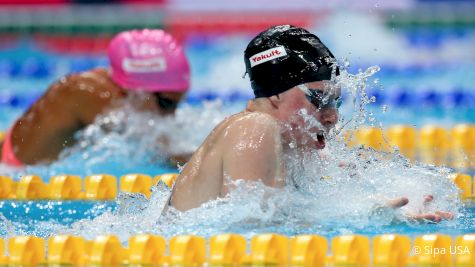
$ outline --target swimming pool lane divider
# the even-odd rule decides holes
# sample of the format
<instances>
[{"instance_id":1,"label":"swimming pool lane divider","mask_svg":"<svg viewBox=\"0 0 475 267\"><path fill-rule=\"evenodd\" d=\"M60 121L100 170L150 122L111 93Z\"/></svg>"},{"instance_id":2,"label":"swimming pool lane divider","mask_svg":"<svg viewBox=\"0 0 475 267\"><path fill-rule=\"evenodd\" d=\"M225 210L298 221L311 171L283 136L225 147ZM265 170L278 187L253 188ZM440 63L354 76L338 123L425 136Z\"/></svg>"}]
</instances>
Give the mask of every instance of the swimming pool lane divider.
<instances>
[{"instance_id":1,"label":"swimming pool lane divider","mask_svg":"<svg viewBox=\"0 0 475 267\"><path fill-rule=\"evenodd\" d=\"M144 234L132 236L128 241L128 247L124 247L115 235L102 235L93 240L86 240L78 236L62 235L53 236L46 240L33 236L18 236L10 238L7 243L8 255L6 255L4 241L0 238L0 264L12 266L64 265L81 266L265 266L306 266L310 267L329 266L475 266L475 234L468 234L456 237L454 242L450 236L435 234L418 236L411 240L408 236L392 234L379 235L372 238L360 235L348 235L336 236L329 241L324 237L316 235L301 235L290 238L286 236L268 233L256 235L251 238L249 249L246 238L235 234L222 234L213 236L207 240L203 237L190 235L174 236L168 242L168 250L166 239L160 236Z\"/></svg>"},{"instance_id":2,"label":"swimming pool lane divider","mask_svg":"<svg viewBox=\"0 0 475 267\"><path fill-rule=\"evenodd\" d=\"M116 199L118 189L116 176L105 174L98 174L85 177L83 182L80 176L74 175L60 175L51 177L48 184L44 182L39 175L26 175L21 177L19 181L14 181L11 177L5 176L0 176L0 200L92 200L111 201ZM121 176L119 186L120 191L127 193L139 193L144 195L149 199L151 192L151 187L161 181L169 187L173 184L178 174L160 174L152 178L151 176L143 174L129 174Z\"/></svg>"},{"instance_id":3,"label":"swimming pool lane divider","mask_svg":"<svg viewBox=\"0 0 475 267\"><path fill-rule=\"evenodd\" d=\"M450 128L445 128L433 125L426 125L418 129L412 126L404 125L393 125L384 130L376 127L364 127L360 128L355 131L348 131L343 136L349 146L361 146L382 151L393 151L396 146L401 154L413 161L415 160L431 165L452 167L461 172L468 172L475 169L475 125L471 124L457 124ZM4 138L5 134L0 131L0 141Z\"/></svg>"},{"instance_id":4,"label":"swimming pool lane divider","mask_svg":"<svg viewBox=\"0 0 475 267\"><path fill-rule=\"evenodd\" d=\"M78 175L60 175L51 177L48 184L44 182L39 175L26 175L21 177L19 181L14 181L11 177L5 176L0 176L0 200L63 200L89 200L112 201L116 199L118 189L116 176L107 174L98 174L85 177L84 181ZM175 173L166 174L158 175L153 178L151 176L143 174L127 174L120 177L119 190L125 193L139 193L150 199L151 187L161 181L171 188L178 175ZM460 189L460 198L465 201L475 201L474 180L471 175L459 173L451 174L447 177Z\"/></svg>"},{"instance_id":5,"label":"swimming pool lane divider","mask_svg":"<svg viewBox=\"0 0 475 267\"><path fill-rule=\"evenodd\" d=\"M390 105L391 107L416 109L425 108L430 108L426 111L442 110L446 110L458 107L464 109L471 109L475 108L475 95L473 92L475 88L463 88L455 87L448 89L446 93L436 89L426 90L411 89L406 88L392 89L387 92L375 91L367 93L369 98L376 97L376 102L372 103L372 106ZM245 88L239 89L232 89L221 92L212 89L194 88L185 97L184 102L193 105L202 103L204 101L212 101L218 99L225 102L230 102L247 101L253 98L252 92ZM44 92L46 87L40 90L31 91L27 93L23 92L8 92L8 87L6 92L2 92L2 88L0 88L0 104L7 107L25 109L38 100ZM75 72L87 70L87 66L81 67L77 67L82 69L73 71ZM343 94L343 98L347 97Z\"/></svg>"},{"instance_id":6,"label":"swimming pool lane divider","mask_svg":"<svg viewBox=\"0 0 475 267\"><path fill-rule=\"evenodd\" d=\"M467 172L475 168L475 126L471 124L458 124L449 129L433 125L426 125L418 129L414 127L406 125L393 125L384 130L376 127L363 127L353 131L347 131L343 137L349 146L361 146L374 149L374 150L390 152L397 148L400 153L412 161L416 160L428 164L442 166L452 167L461 172Z\"/></svg>"},{"instance_id":7,"label":"swimming pool lane divider","mask_svg":"<svg viewBox=\"0 0 475 267\"><path fill-rule=\"evenodd\" d=\"M460 124L448 129L436 126L427 125L418 130L413 127L404 125L396 125L384 130L374 127L366 127L358 129L354 132L347 132L343 137L350 146L359 146L384 151L392 151L396 146L400 153L411 160L416 160L429 164L450 166L462 173L466 173L475 168L475 126L468 124ZM87 176L84 181L84 191L82 191L82 181L79 176L71 175L62 175L51 177L49 184L45 184L39 176L31 175L24 176L16 183L9 177L0 176L0 199L67 199L110 200L115 199L117 192L117 177L105 174ZM161 179L170 187L176 177L176 174L157 176L153 179L149 176L141 174L130 174L120 177L120 190L124 192L141 193L149 197L151 185L156 183ZM461 188L463 199L475 199L474 182L470 175L456 175L451 178Z\"/></svg>"}]
</instances>

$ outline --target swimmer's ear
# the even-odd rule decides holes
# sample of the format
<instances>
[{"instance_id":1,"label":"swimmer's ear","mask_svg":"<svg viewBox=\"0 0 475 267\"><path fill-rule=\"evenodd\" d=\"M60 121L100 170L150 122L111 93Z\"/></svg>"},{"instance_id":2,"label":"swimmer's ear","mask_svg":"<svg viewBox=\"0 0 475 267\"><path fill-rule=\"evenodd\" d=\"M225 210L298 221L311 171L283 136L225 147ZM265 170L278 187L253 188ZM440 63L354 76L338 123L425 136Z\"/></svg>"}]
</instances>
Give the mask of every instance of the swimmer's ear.
<instances>
[{"instance_id":1,"label":"swimmer's ear","mask_svg":"<svg viewBox=\"0 0 475 267\"><path fill-rule=\"evenodd\" d=\"M274 95L269 97L268 98L273 108L277 108L280 104L282 102L282 98L278 95Z\"/></svg>"}]
</instances>

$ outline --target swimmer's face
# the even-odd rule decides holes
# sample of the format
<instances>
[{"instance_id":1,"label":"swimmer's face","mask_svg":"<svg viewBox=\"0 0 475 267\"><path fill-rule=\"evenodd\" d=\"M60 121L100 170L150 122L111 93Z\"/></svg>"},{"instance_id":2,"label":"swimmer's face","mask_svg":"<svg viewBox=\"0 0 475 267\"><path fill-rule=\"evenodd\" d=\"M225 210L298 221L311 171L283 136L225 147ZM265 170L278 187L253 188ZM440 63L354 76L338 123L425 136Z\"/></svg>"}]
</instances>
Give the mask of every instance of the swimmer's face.
<instances>
[{"instance_id":1,"label":"swimmer's face","mask_svg":"<svg viewBox=\"0 0 475 267\"><path fill-rule=\"evenodd\" d=\"M319 82L314 82L305 84L297 87L304 93L307 102L312 104L313 106L310 110L308 106L305 107L305 109L310 112L307 114L314 114L319 122L325 127L327 131L334 127L338 120L338 109L341 104L341 88L334 86L331 82L325 81L321 81Z\"/></svg>"},{"instance_id":2,"label":"swimmer's face","mask_svg":"<svg viewBox=\"0 0 475 267\"><path fill-rule=\"evenodd\" d=\"M320 81L307 83L302 86L297 86L281 94L282 101L280 101L279 108L280 119L292 129L292 138L299 144L306 146L313 143L312 147L319 149L323 148L325 144L324 134L328 133L329 130L334 127L338 120L338 109L340 102L340 96L341 90L337 88L326 81ZM312 118L316 119L321 126L320 127L309 125L308 120L302 116L302 111Z\"/></svg>"},{"instance_id":3,"label":"swimmer's face","mask_svg":"<svg viewBox=\"0 0 475 267\"><path fill-rule=\"evenodd\" d=\"M158 108L160 113L165 115L174 113L178 105L184 96L184 93L168 92L162 92L158 93L154 93L155 101L156 105Z\"/></svg>"}]
</instances>

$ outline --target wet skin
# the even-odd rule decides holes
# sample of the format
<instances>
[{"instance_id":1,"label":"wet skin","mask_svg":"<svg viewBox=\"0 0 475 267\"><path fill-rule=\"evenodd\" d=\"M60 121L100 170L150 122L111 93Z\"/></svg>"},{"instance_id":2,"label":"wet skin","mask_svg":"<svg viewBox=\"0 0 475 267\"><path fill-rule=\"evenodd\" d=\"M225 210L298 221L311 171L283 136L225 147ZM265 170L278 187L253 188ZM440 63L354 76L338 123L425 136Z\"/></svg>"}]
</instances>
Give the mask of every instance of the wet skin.
<instances>
[{"instance_id":1,"label":"wet skin","mask_svg":"<svg viewBox=\"0 0 475 267\"><path fill-rule=\"evenodd\" d=\"M334 126L338 119L338 114L335 108L322 109L317 111L314 105L308 101L303 91L295 87L276 96L251 100L245 110L226 119L214 129L194 154L177 179L171 198L171 204L179 210L186 210L197 207L210 200L225 196L229 190L228 186L225 182L225 177L254 181L261 180L266 186L283 187L286 174L285 166L283 162L283 153L290 149L289 144L291 138L298 139L298 143L308 141L305 146L312 146L317 149L321 147L321 143L314 140L310 141L307 133L299 130L305 121L296 115L302 108L313 116L328 130ZM309 88L322 88L322 82L307 83ZM291 124L293 131L282 127L283 124Z\"/></svg>"},{"instance_id":2,"label":"wet skin","mask_svg":"<svg viewBox=\"0 0 475 267\"><path fill-rule=\"evenodd\" d=\"M95 69L87 72L70 75L54 83L39 100L32 105L16 122L12 127L12 144L16 157L25 164L49 163L57 159L60 152L65 148L74 145L74 136L76 132L93 123L97 115L117 106L117 100L127 97L127 91L113 82L106 69ZM143 105L143 109L156 111L158 116L172 114L175 109L163 109L158 106L157 97L151 93ZM161 97L173 101L180 101L183 96L183 93L160 93Z\"/></svg>"},{"instance_id":3,"label":"wet skin","mask_svg":"<svg viewBox=\"0 0 475 267\"><path fill-rule=\"evenodd\" d=\"M281 187L285 186L286 169L283 160L283 153L293 149L322 149L325 144L310 137L308 132L300 130L305 123L304 119L296 114L303 109L324 127L324 131L328 131L335 126L338 120L338 113L335 107L325 107L318 109L307 99L305 94L300 88L295 87L277 96L250 100L245 110L226 119L213 130L188 162L178 177L171 196L170 204L179 210L184 211L198 207L202 204L219 197L223 197L230 191L226 179L242 179L250 181L262 181L265 185L273 187ZM443 219L453 219L453 214L440 211L433 213L407 214L406 217L411 220L439 222ZM387 201L386 206L397 209L408 204L409 200L404 197ZM323 91L333 89L325 86L324 82L313 82L306 84L308 88L317 88ZM426 196L423 203L428 203L433 200L433 196ZM297 146L291 148L289 145L292 140L297 140ZM334 98L339 97L340 91L332 92ZM293 127L282 127L282 125L290 125ZM318 131L318 129L310 129L310 131Z\"/></svg>"}]
</instances>

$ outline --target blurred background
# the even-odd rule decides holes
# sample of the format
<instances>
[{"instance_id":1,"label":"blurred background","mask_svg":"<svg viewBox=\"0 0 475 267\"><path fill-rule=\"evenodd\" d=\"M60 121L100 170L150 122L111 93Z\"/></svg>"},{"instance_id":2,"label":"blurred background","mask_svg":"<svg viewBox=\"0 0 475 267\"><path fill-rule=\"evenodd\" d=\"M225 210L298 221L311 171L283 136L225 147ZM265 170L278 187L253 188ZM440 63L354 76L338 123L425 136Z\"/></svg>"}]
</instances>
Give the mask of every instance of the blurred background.
<instances>
[{"instance_id":1,"label":"blurred background","mask_svg":"<svg viewBox=\"0 0 475 267\"><path fill-rule=\"evenodd\" d=\"M11 123L57 79L65 74L108 65L105 53L110 38L119 31L136 28L163 28L178 38L185 44L192 68L192 87L187 100L190 104L217 98L233 102L244 100L252 97L248 79L244 77L243 50L252 37L269 26L279 24L292 24L305 27L318 35L342 63L349 62L349 72L354 73L372 66L379 66L381 70L368 81L368 94L376 97L375 114L386 126L401 123L419 126L434 123L444 126L451 126L457 123L475 121L475 27L475 1L408 0L390 1L363 0L359 1L273 0L202 0L198 1L186 0L75 1L67 0L0 0L0 130L5 131Z\"/></svg>"},{"instance_id":2,"label":"blurred background","mask_svg":"<svg viewBox=\"0 0 475 267\"><path fill-rule=\"evenodd\" d=\"M186 136L181 131L175 135L198 146L211 128L225 116L244 107L245 101L253 97L249 81L245 74L243 52L249 41L258 33L273 25L288 24L305 27L321 38L350 74L358 74L371 68L380 70L364 80L370 104L366 112L367 124L387 129L389 143L399 147L401 153L411 159L417 159L429 164L449 166L466 173L475 174L475 64L475 0L208 0L157 0L88 1L58 0L37 1L31 0L0 0L0 136L48 87L52 82L67 74L87 70L97 66L108 66L106 51L110 38L120 31L138 28L163 28L183 42L192 67L192 86L182 110L181 119L184 125L195 124ZM50 166L29 167L25 170L11 171L14 177L21 172L40 174L46 182L52 175L67 173L82 175L108 173L118 176L129 173L157 174L176 171L176 167L157 166L142 158L141 149L148 153L146 141L139 146L123 136L109 138L109 144L99 145ZM427 168L420 171L410 168L405 172L395 164L378 170L367 176L388 185L394 182L385 178L400 179L401 188L413 189L403 175L420 182L432 177ZM42 236L54 231L54 225L37 224L30 220L29 208L5 206L7 218L27 229L38 227ZM382 147L382 129L369 128L356 132L356 142L378 149L389 150ZM432 232L461 228L454 233L473 232L473 216L469 215L467 219L449 229L446 225L422 225L423 231ZM215 215L201 216L212 229L221 232L222 210L218 210ZM73 221L76 215L64 215L60 201L57 207L61 213L51 212L46 218L55 217L68 222ZM348 117L357 112L351 101L345 101L341 109L342 115ZM467 198L473 198L472 175L465 180ZM349 191L338 191L337 196L350 196L354 189L352 182ZM119 226L130 221L125 215L121 220L110 219ZM373 233L402 231L376 227ZM335 222L330 215L329 229L340 231L340 227L333 228ZM82 210L78 207L77 217L92 216ZM356 209L356 216L343 218L345 223L361 216ZM338 197L334 203L346 203ZM362 216L363 220L373 221L368 217ZM132 219L131 229L137 227ZM410 227L402 232L411 233ZM0 236L4 235L0 224ZM435 183L441 190L446 188Z\"/></svg>"}]
</instances>

